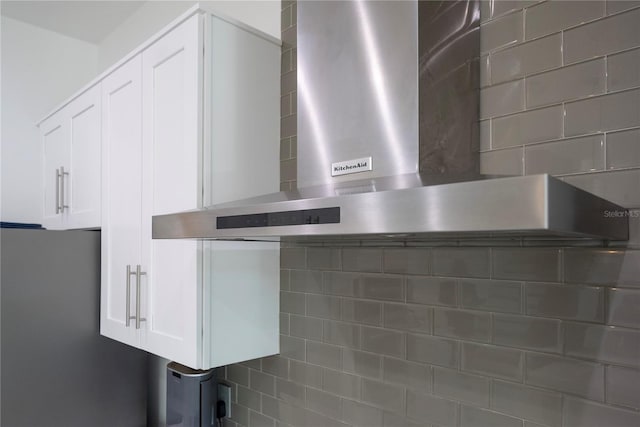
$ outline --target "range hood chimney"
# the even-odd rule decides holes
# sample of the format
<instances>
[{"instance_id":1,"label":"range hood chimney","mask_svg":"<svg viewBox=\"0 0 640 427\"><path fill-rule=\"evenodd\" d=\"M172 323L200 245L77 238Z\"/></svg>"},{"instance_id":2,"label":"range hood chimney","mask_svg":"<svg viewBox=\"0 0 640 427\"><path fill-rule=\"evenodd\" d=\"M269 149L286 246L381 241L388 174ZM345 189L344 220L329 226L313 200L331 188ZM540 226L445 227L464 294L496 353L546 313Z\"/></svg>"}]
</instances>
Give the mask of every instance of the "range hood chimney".
<instances>
[{"instance_id":1,"label":"range hood chimney","mask_svg":"<svg viewBox=\"0 0 640 427\"><path fill-rule=\"evenodd\" d=\"M298 189L192 211L153 217L153 238L256 239L279 237L294 240L323 239L378 239L386 237L409 239L510 237L628 239L628 221L623 208L547 175L538 175L488 179L479 175L479 97L480 1L355 1L304 1L298 3L298 96Z\"/></svg>"}]
</instances>

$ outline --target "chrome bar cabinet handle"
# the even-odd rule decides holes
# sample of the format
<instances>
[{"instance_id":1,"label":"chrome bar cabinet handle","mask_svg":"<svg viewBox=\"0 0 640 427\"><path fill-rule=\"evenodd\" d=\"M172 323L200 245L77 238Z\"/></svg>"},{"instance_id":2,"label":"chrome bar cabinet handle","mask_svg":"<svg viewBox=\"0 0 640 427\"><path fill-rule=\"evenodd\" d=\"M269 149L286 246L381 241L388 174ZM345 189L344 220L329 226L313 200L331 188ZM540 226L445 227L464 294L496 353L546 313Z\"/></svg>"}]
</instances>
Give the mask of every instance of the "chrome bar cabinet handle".
<instances>
[{"instance_id":1,"label":"chrome bar cabinet handle","mask_svg":"<svg viewBox=\"0 0 640 427\"><path fill-rule=\"evenodd\" d=\"M141 322L146 321L146 318L142 318L141 315L141 276L147 273L141 271L141 266L137 264L135 273L136 277L136 313L135 317L136 321L136 329L140 329Z\"/></svg>"},{"instance_id":2,"label":"chrome bar cabinet handle","mask_svg":"<svg viewBox=\"0 0 640 427\"><path fill-rule=\"evenodd\" d=\"M131 300L130 296L131 288L131 282L130 277L137 274L131 271L131 266L127 264L126 269L126 319L125 321L126 327L130 327L130 320L136 318L133 316L131 316L130 312Z\"/></svg>"},{"instance_id":3,"label":"chrome bar cabinet handle","mask_svg":"<svg viewBox=\"0 0 640 427\"><path fill-rule=\"evenodd\" d=\"M60 179L60 211L63 212L65 208L69 208L69 206L65 204L65 175L69 176L69 172L65 172L64 167L61 166L60 169L60 175L59 173Z\"/></svg>"},{"instance_id":4,"label":"chrome bar cabinet handle","mask_svg":"<svg viewBox=\"0 0 640 427\"><path fill-rule=\"evenodd\" d=\"M59 214L61 209L60 208L60 180L61 176L60 171L59 169L56 169L56 186L55 184L56 190L56 214Z\"/></svg>"}]
</instances>

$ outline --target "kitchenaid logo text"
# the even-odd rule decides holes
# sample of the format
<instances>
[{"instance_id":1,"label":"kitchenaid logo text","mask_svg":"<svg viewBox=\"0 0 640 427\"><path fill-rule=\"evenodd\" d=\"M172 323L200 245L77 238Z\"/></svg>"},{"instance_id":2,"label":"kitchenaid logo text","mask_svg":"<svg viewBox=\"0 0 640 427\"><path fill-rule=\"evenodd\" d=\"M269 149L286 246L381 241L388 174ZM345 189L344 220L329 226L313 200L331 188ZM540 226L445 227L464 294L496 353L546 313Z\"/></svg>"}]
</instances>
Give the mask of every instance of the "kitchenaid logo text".
<instances>
[{"instance_id":1,"label":"kitchenaid logo text","mask_svg":"<svg viewBox=\"0 0 640 427\"><path fill-rule=\"evenodd\" d=\"M332 165L331 175L336 176L372 170L372 165L371 156L366 158L354 159L346 161L334 163Z\"/></svg>"}]
</instances>

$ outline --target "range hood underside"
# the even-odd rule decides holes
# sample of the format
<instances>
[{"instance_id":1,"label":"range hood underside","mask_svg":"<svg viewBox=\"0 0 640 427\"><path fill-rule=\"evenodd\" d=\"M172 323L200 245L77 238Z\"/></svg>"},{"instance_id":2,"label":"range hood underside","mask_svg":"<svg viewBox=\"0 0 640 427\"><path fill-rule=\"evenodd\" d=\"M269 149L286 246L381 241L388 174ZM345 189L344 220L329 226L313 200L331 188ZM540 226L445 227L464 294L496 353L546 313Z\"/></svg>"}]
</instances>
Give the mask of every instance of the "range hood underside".
<instances>
[{"instance_id":1,"label":"range hood underside","mask_svg":"<svg viewBox=\"0 0 640 427\"><path fill-rule=\"evenodd\" d=\"M390 239L405 240L474 239L497 238L572 239L581 238L615 240L626 240L628 236L628 221L626 209L546 175L491 179L440 185L421 186L387 191L363 189L364 193L347 194L334 190L332 195L327 194L330 190L319 190L317 199L299 191L285 192L200 210L153 217L153 238L189 238L231 240L239 239L264 240L279 237L287 241L336 241Z\"/></svg>"}]
</instances>

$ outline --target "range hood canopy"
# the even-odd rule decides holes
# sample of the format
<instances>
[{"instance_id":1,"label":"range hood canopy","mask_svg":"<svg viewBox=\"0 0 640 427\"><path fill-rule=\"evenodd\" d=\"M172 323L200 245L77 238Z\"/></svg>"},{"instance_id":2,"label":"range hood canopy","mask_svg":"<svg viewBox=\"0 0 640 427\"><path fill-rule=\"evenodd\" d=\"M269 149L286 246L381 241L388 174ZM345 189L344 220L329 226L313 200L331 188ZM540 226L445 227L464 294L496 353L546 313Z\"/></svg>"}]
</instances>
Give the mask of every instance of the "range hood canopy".
<instances>
[{"instance_id":1,"label":"range hood canopy","mask_svg":"<svg viewBox=\"0 0 640 427\"><path fill-rule=\"evenodd\" d=\"M505 237L628 239L628 220L624 208L547 175L524 176L488 179L479 175L479 0L450 2L384 1L306 1L298 3L298 104L298 189L205 208L200 210L153 217L153 238L250 239L328 240L339 239L448 239Z\"/></svg>"},{"instance_id":2,"label":"range hood canopy","mask_svg":"<svg viewBox=\"0 0 640 427\"><path fill-rule=\"evenodd\" d=\"M162 215L153 217L153 238L263 239L277 236L292 240L335 239L366 239L395 238L404 240L441 238L450 239L508 237L557 238L592 238L624 240L628 239L628 224L623 208L547 175L502 178L351 194L327 195L336 188L321 187L300 191L284 192L231 204L178 214ZM396 180L378 180L377 185L388 188L407 183Z\"/></svg>"}]
</instances>

